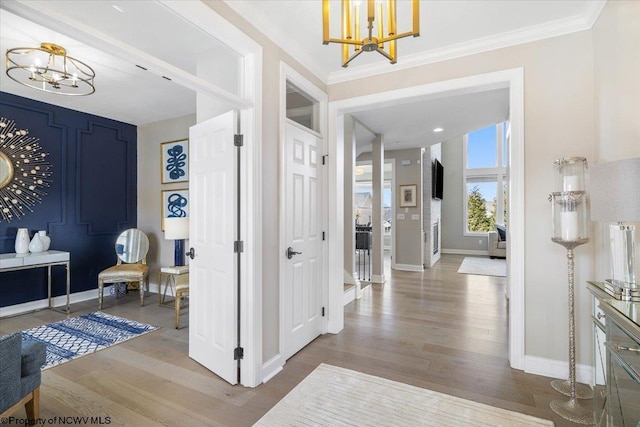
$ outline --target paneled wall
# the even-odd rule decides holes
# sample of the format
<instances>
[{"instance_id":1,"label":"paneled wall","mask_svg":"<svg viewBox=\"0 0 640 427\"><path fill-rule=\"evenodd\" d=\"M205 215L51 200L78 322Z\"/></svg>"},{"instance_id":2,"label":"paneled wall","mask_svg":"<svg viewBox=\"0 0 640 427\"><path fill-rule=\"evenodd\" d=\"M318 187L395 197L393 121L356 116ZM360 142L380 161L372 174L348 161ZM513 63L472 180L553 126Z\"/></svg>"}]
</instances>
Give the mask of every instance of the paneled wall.
<instances>
[{"instance_id":1,"label":"paneled wall","mask_svg":"<svg viewBox=\"0 0 640 427\"><path fill-rule=\"evenodd\" d=\"M103 269L115 263L114 241L120 232L137 224L137 130L136 126L0 92L0 115L16 122L16 128L28 130L30 135L37 138L52 165L52 183L41 203L36 205L33 212L10 222L0 221L0 253L14 252L15 236L18 228L27 227L32 235L38 230L46 230L51 239L51 249L71 252L71 293L97 288L97 274ZM43 299L47 296L45 268L5 273L0 274L0 307ZM57 266L54 270L54 295L65 294L65 281L63 268Z\"/></svg>"}]
</instances>

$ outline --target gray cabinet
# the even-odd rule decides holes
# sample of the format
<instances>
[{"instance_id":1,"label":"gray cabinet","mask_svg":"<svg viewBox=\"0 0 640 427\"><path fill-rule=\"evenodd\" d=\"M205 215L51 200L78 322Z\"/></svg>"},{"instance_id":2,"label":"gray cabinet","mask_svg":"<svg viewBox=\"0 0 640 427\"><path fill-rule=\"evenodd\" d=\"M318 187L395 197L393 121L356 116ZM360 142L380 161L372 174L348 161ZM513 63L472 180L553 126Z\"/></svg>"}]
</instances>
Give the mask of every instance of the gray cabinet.
<instances>
[{"instance_id":1,"label":"gray cabinet","mask_svg":"<svg viewBox=\"0 0 640 427\"><path fill-rule=\"evenodd\" d=\"M589 282L589 290L593 296L593 311L592 320L594 331L594 364L593 368L594 408L597 426L609 426L636 427L640 426L640 304L616 300L604 292L604 287L602 283Z\"/></svg>"}]
</instances>

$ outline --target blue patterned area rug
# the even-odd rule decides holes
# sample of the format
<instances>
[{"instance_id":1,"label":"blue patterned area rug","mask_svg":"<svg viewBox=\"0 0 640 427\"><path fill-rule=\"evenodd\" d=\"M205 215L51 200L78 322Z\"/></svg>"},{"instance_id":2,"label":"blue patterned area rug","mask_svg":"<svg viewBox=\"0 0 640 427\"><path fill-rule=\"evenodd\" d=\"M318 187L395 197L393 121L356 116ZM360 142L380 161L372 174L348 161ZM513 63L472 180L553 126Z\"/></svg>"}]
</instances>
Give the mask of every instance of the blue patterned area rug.
<instances>
[{"instance_id":1,"label":"blue patterned area rug","mask_svg":"<svg viewBox=\"0 0 640 427\"><path fill-rule=\"evenodd\" d=\"M27 330L22 332L23 338L29 338L46 343L46 360L43 370L125 341L158 329L158 327L99 312L94 312L56 322Z\"/></svg>"}]
</instances>

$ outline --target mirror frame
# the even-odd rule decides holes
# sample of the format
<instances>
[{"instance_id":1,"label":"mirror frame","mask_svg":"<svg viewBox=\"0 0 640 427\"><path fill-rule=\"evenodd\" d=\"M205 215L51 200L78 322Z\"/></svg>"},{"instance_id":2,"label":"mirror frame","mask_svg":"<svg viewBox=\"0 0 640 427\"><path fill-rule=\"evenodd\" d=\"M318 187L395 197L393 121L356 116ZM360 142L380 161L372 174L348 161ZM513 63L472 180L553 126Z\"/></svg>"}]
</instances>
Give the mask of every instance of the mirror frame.
<instances>
[{"instance_id":1,"label":"mirror frame","mask_svg":"<svg viewBox=\"0 0 640 427\"><path fill-rule=\"evenodd\" d=\"M7 154L6 154L2 151L0 151L0 161L4 161L6 164L8 168L8 173L6 177L4 179L0 180L0 189L4 188L5 187L10 183L14 176L14 167L13 163L10 159Z\"/></svg>"}]
</instances>

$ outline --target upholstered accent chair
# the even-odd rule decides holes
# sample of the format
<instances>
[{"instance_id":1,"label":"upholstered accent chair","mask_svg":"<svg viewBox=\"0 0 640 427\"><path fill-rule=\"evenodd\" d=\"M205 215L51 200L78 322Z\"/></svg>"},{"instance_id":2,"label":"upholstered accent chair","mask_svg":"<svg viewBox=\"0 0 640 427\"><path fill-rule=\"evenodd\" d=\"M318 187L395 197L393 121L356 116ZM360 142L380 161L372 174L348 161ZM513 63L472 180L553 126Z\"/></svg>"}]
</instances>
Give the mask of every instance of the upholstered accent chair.
<instances>
[{"instance_id":1,"label":"upholstered accent chair","mask_svg":"<svg viewBox=\"0 0 640 427\"><path fill-rule=\"evenodd\" d=\"M488 246L490 258L506 258L506 250L507 244L506 227L501 224L495 224L495 231L490 231L488 234Z\"/></svg>"},{"instance_id":2,"label":"upholstered accent chair","mask_svg":"<svg viewBox=\"0 0 640 427\"><path fill-rule=\"evenodd\" d=\"M20 406L24 405L28 419L32 420L32 424L40 417L39 410L39 401L41 378L41 368L46 360L46 347L44 343L33 340L23 340L20 332L0 337L0 419L4 419L15 412Z\"/></svg>"},{"instance_id":3,"label":"upholstered accent chair","mask_svg":"<svg viewBox=\"0 0 640 427\"><path fill-rule=\"evenodd\" d=\"M146 257L149 247L149 240L145 233L138 229L133 228L123 231L117 239L115 245L115 250L117 257L117 264L102 271L98 275L98 301L99 309L103 308L103 294L104 284L131 283L138 283L140 298L140 305L144 306L144 292L149 290L149 283L148 278L149 268L146 262Z\"/></svg>"}]
</instances>

